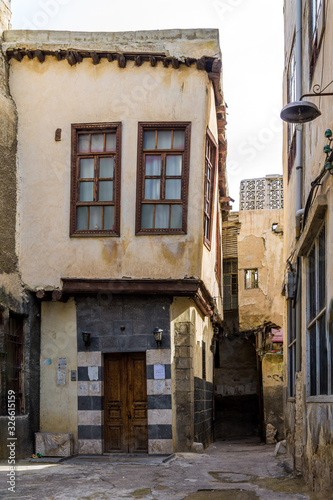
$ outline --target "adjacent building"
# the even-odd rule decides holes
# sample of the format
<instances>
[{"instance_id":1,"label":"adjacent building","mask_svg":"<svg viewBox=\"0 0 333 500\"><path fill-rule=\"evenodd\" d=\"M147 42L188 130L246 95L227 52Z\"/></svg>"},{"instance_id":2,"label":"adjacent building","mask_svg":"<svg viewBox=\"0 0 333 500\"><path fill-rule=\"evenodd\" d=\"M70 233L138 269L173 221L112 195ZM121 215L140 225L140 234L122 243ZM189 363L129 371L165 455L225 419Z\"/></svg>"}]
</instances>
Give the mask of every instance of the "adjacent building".
<instances>
[{"instance_id":1,"label":"adjacent building","mask_svg":"<svg viewBox=\"0 0 333 500\"><path fill-rule=\"evenodd\" d=\"M213 436L213 363L215 340L221 328L223 316L221 284L222 257L221 244L222 212L229 209L225 178L225 108L221 86L221 57L217 30L199 29L124 33L82 33L39 31L4 31L2 48L9 67L8 100L13 109L17 150L13 147L12 172L17 172L17 205L12 207L11 234L16 234L16 265L23 288L40 308L40 422L38 430L45 436L57 433L72 436L75 453L132 452L167 453L190 450L194 441L209 445Z\"/></svg>"},{"instance_id":2,"label":"adjacent building","mask_svg":"<svg viewBox=\"0 0 333 500\"><path fill-rule=\"evenodd\" d=\"M275 442L284 438L282 384L282 348L283 300L281 293L283 254L283 175L269 175L263 178L242 180L240 187L240 212L231 212L222 226L223 264L223 294L224 326L215 365L216 403L216 436L227 439L231 437L236 438L260 434L268 442Z\"/></svg>"},{"instance_id":3,"label":"adjacent building","mask_svg":"<svg viewBox=\"0 0 333 500\"><path fill-rule=\"evenodd\" d=\"M16 413L15 430L17 439L20 444L20 456L30 455L33 450L33 433L39 430L39 356L40 334L38 301L33 293L22 285L17 248L18 236L16 231L18 186L19 175L17 171L17 142L18 120L16 106L11 94L8 83L9 70L5 54L0 50L0 212L0 389L1 393L0 412L0 433L1 437L0 458L8 458L7 438L10 437L8 430L8 410L13 411L13 405ZM10 27L10 0L0 0L0 35Z\"/></svg>"},{"instance_id":4,"label":"adjacent building","mask_svg":"<svg viewBox=\"0 0 333 500\"><path fill-rule=\"evenodd\" d=\"M333 478L333 274L332 262L333 234L333 189L332 139L333 121L332 110L333 96L332 71L333 49L333 29L331 21L333 17L333 5L330 0L284 1L285 36L284 103L293 103L283 110L281 117L285 120L283 153L285 205L285 253L284 257L285 273L285 386L285 409L286 431L288 449L294 459L295 473L304 475L315 490L332 488Z\"/></svg>"}]
</instances>

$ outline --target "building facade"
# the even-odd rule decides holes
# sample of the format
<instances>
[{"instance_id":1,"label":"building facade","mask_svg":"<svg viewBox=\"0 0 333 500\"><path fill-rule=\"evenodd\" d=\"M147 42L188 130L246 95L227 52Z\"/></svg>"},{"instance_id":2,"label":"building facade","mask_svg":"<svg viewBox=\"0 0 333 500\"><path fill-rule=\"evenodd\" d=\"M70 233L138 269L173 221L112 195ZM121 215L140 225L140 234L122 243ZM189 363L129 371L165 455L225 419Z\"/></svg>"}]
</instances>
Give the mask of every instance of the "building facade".
<instances>
[{"instance_id":1,"label":"building facade","mask_svg":"<svg viewBox=\"0 0 333 500\"><path fill-rule=\"evenodd\" d=\"M132 452L167 453L190 450L195 441L207 446L213 437L213 354L216 336L222 324L221 275L222 264L221 241L222 211L229 209L225 189L225 109L220 79L221 59L217 30L173 30L169 31L125 33L80 33L37 31L4 31L3 50L10 68L9 87L18 118L17 135L17 242L18 266L23 285L38 302L40 309L41 345L40 350L40 432L47 436L56 433L74 435L74 451L79 453Z\"/></svg>"},{"instance_id":2,"label":"building facade","mask_svg":"<svg viewBox=\"0 0 333 500\"><path fill-rule=\"evenodd\" d=\"M269 175L264 178L243 180L240 186L240 211L231 213L222 227L223 261L223 304L225 325L222 336L219 341L219 351L215 367L217 421L216 426L216 437L228 438L231 436L236 438L260 434L262 438L271 443L284 438L284 431L282 404L282 344L276 341L277 330L282 332L283 318L283 299L281 295L283 252L283 180L281 175Z\"/></svg>"},{"instance_id":3,"label":"building facade","mask_svg":"<svg viewBox=\"0 0 333 500\"><path fill-rule=\"evenodd\" d=\"M18 261L16 223L18 186L17 161L17 134L18 120L16 106L11 94L8 83L9 70L5 55L0 50L0 220L0 379L1 400L0 405L0 432L1 438L0 455L2 459L8 458L7 438L10 437L8 430L8 412L15 413L15 434L21 448L17 451L17 458L31 454L33 450L33 435L39 428L39 347L40 343L39 306L34 295L22 285ZM0 35L10 27L10 0L0 0Z\"/></svg>"},{"instance_id":4,"label":"building facade","mask_svg":"<svg viewBox=\"0 0 333 500\"><path fill-rule=\"evenodd\" d=\"M332 1L311 0L294 2L285 0L284 4L285 36L284 104L302 100L303 105L296 108L301 111L284 125L284 146L283 151L285 195L285 342L288 347L285 351L285 412L288 449L294 459L294 466L296 474L303 474L315 490L333 487L333 434L332 430L333 404L333 344L332 327L333 282L331 252L333 245L332 218L333 214L332 179L332 131L333 127L332 108L332 86L333 30L330 21L333 15ZM307 122L301 114L314 105L319 107L322 116ZM304 101L310 101L313 105L306 105L303 110Z\"/></svg>"}]
</instances>

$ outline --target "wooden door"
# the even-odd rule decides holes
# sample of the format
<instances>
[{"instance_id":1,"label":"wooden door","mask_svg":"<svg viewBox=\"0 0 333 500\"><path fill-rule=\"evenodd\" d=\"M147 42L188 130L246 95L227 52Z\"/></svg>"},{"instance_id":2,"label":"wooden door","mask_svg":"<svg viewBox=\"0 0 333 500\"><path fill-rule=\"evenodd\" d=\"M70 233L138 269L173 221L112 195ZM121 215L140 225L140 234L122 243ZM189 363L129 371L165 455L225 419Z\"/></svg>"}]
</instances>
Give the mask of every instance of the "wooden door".
<instances>
[{"instance_id":1,"label":"wooden door","mask_svg":"<svg viewBox=\"0 0 333 500\"><path fill-rule=\"evenodd\" d=\"M105 441L105 453L130 453L147 452L148 448L147 403L146 376L146 358L145 353L128 353L124 354L109 354L105 355L104 379L105 417L104 427Z\"/></svg>"}]
</instances>

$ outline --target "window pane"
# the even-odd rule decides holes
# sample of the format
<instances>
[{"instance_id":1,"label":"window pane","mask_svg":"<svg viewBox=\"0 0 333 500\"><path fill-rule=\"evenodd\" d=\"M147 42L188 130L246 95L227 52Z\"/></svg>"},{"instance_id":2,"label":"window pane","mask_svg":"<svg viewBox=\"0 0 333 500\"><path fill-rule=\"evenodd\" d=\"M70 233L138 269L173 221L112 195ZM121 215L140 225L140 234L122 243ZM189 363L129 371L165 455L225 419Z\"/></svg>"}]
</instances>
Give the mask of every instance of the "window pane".
<instances>
[{"instance_id":1,"label":"window pane","mask_svg":"<svg viewBox=\"0 0 333 500\"><path fill-rule=\"evenodd\" d=\"M113 201L113 181L100 181L99 184L99 201Z\"/></svg>"},{"instance_id":2,"label":"window pane","mask_svg":"<svg viewBox=\"0 0 333 500\"><path fill-rule=\"evenodd\" d=\"M172 205L171 208L171 216L170 227L176 229L181 229L182 227L182 205Z\"/></svg>"},{"instance_id":3,"label":"window pane","mask_svg":"<svg viewBox=\"0 0 333 500\"><path fill-rule=\"evenodd\" d=\"M146 204L142 205L142 216L141 227L144 228L153 228L153 205L151 204Z\"/></svg>"},{"instance_id":4,"label":"window pane","mask_svg":"<svg viewBox=\"0 0 333 500\"><path fill-rule=\"evenodd\" d=\"M157 142L157 149L171 149L171 131L158 131Z\"/></svg>"},{"instance_id":5,"label":"window pane","mask_svg":"<svg viewBox=\"0 0 333 500\"><path fill-rule=\"evenodd\" d=\"M89 216L90 214L89 221L89 229L92 230L98 230L102 229L102 207L100 206L96 206L94 207L90 207L89 210Z\"/></svg>"},{"instance_id":6,"label":"window pane","mask_svg":"<svg viewBox=\"0 0 333 500\"><path fill-rule=\"evenodd\" d=\"M92 182L80 182L80 195L79 200L82 201L95 201L93 200L94 192L94 183Z\"/></svg>"},{"instance_id":7,"label":"window pane","mask_svg":"<svg viewBox=\"0 0 333 500\"><path fill-rule=\"evenodd\" d=\"M183 131L174 131L173 140L173 149L184 149L185 145L185 132Z\"/></svg>"},{"instance_id":8,"label":"window pane","mask_svg":"<svg viewBox=\"0 0 333 500\"><path fill-rule=\"evenodd\" d=\"M169 176L180 176L182 173L182 157L181 155L173 156L169 156L169 154L166 158L166 175Z\"/></svg>"},{"instance_id":9,"label":"window pane","mask_svg":"<svg viewBox=\"0 0 333 500\"><path fill-rule=\"evenodd\" d=\"M327 354L326 331L325 325L326 321L326 315L324 314L319 321L319 354L320 358L319 362L320 370L320 395L328 395L328 363Z\"/></svg>"},{"instance_id":10,"label":"window pane","mask_svg":"<svg viewBox=\"0 0 333 500\"><path fill-rule=\"evenodd\" d=\"M165 205L159 204L161 205L156 205L155 210L155 228L168 228L169 226L169 205Z\"/></svg>"},{"instance_id":11,"label":"window pane","mask_svg":"<svg viewBox=\"0 0 333 500\"><path fill-rule=\"evenodd\" d=\"M104 134L92 134L91 139L91 151L94 152L102 152L104 149Z\"/></svg>"},{"instance_id":12,"label":"window pane","mask_svg":"<svg viewBox=\"0 0 333 500\"><path fill-rule=\"evenodd\" d=\"M323 228L320 234L318 239L319 253L319 272L318 276L319 284L319 310L318 312L324 308L326 300L325 291L326 293L326 265L325 261L326 257L325 244L325 228Z\"/></svg>"},{"instance_id":13,"label":"window pane","mask_svg":"<svg viewBox=\"0 0 333 500\"><path fill-rule=\"evenodd\" d=\"M89 152L89 134L80 135L78 137L78 151L81 152Z\"/></svg>"},{"instance_id":14,"label":"window pane","mask_svg":"<svg viewBox=\"0 0 333 500\"><path fill-rule=\"evenodd\" d=\"M166 179L165 194L165 199L181 199L181 180L179 179L168 179L167 181Z\"/></svg>"},{"instance_id":15,"label":"window pane","mask_svg":"<svg viewBox=\"0 0 333 500\"><path fill-rule=\"evenodd\" d=\"M78 207L77 210L77 229L80 230L87 230L87 219L88 207Z\"/></svg>"},{"instance_id":16,"label":"window pane","mask_svg":"<svg viewBox=\"0 0 333 500\"><path fill-rule=\"evenodd\" d=\"M105 151L116 151L116 134L114 133L110 134L106 134L106 144Z\"/></svg>"},{"instance_id":17,"label":"window pane","mask_svg":"<svg viewBox=\"0 0 333 500\"><path fill-rule=\"evenodd\" d=\"M108 178L113 177L114 173L114 158L100 158L100 162L99 177L102 178Z\"/></svg>"},{"instance_id":18,"label":"window pane","mask_svg":"<svg viewBox=\"0 0 333 500\"><path fill-rule=\"evenodd\" d=\"M114 230L114 206L104 206L104 228L102 229L109 230Z\"/></svg>"},{"instance_id":19,"label":"window pane","mask_svg":"<svg viewBox=\"0 0 333 500\"><path fill-rule=\"evenodd\" d=\"M245 288L251 288L251 270L246 270L245 273Z\"/></svg>"},{"instance_id":20,"label":"window pane","mask_svg":"<svg viewBox=\"0 0 333 500\"><path fill-rule=\"evenodd\" d=\"M317 369L316 354L316 324L314 324L309 331L310 339L310 395L317 395L316 378Z\"/></svg>"},{"instance_id":21,"label":"window pane","mask_svg":"<svg viewBox=\"0 0 333 500\"><path fill-rule=\"evenodd\" d=\"M145 182L145 199L160 199L160 179L146 179Z\"/></svg>"},{"instance_id":22,"label":"window pane","mask_svg":"<svg viewBox=\"0 0 333 500\"><path fill-rule=\"evenodd\" d=\"M155 149L155 131L145 131L144 134L144 140L143 149Z\"/></svg>"},{"instance_id":23,"label":"window pane","mask_svg":"<svg viewBox=\"0 0 333 500\"><path fill-rule=\"evenodd\" d=\"M315 248L314 246L309 255L309 263L308 261L309 269L309 303L310 319L313 319L316 315L316 290L315 267Z\"/></svg>"},{"instance_id":24,"label":"window pane","mask_svg":"<svg viewBox=\"0 0 333 500\"><path fill-rule=\"evenodd\" d=\"M161 156L146 156L146 175L153 176L159 176L161 173Z\"/></svg>"},{"instance_id":25,"label":"window pane","mask_svg":"<svg viewBox=\"0 0 333 500\"><path fill-rule=\"evenodd\" d=\"M80 162L80 178L94 178L94 160L93 158L91 159L81 159Z\"/></svg>"}]
</instances>

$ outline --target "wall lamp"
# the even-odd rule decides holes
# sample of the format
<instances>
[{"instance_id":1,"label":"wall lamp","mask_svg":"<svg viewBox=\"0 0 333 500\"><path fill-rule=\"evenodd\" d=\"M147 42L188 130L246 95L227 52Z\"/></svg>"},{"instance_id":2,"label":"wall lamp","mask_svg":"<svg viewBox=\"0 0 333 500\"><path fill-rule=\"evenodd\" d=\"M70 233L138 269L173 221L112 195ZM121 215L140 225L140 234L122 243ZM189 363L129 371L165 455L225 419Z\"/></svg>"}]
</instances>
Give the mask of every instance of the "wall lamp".
<instances>
[{"instance_id":1,"label":"wall lamp","mask_svg":"<svg viewBox=\"0 0 333 500\"><path fill-rule=\"evenodd\" d=\"M158 348L159 346L160 348L162 341L163 330L157 327L155 329L154 327L153 334Z\"/></svg>"},{"instance_id":2,"label":"wall lamp","mask_svg":"<svg viewBox=\"0 0 333 500\"><path fill-rule=\"evenodd\" d=\"M90 333L86 331L82 331L82 338L86 348L90 346L91 340L91 335Z\"/></svg>"},{"instance_id":3,"label":"wall lamp","mask_svg":"<svg viewBox=\"0 0 333 500\"><path fill-rule=\"evenodd\" d=\"M305 97L316 96L333 96L333 93L327 93L323 92L333 83L333 79L327 86L321 89L320 85L317 84L313 86L313 93L304 94L300 97L299 101L292 102L287 104L282 110L280 114L281 119L289 123L293 123L300 124L308 122L313 120L320 116L321 112L315 104L311 102L301 100Z\"/></svg>"}]
</instances>

